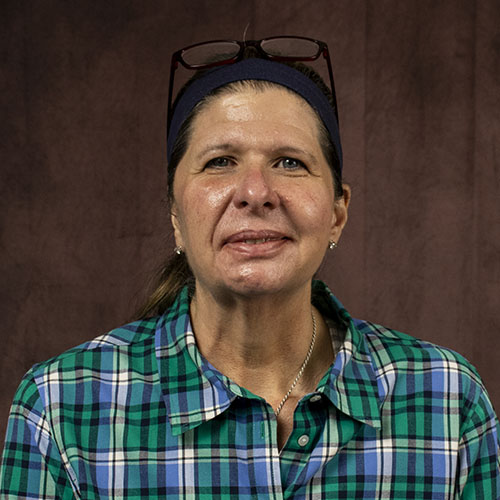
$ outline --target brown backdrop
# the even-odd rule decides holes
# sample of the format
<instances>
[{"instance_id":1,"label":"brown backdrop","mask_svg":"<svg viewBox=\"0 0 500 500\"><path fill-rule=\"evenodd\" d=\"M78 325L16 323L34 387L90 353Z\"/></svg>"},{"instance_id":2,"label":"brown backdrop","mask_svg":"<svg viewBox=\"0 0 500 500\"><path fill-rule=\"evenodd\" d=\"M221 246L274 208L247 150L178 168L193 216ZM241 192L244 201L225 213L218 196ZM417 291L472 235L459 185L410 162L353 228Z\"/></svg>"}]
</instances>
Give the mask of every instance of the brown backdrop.
<instances>
[{"instance_id":1,"label":"brown backdrop","mask_svg":"<svg viewBox=\"0 0 500 500\"><path fill-rule=\"evenodd\" d=\"M500 407L498 336L500 329L500 122L500 3L496 0L406 0L313 0L266 1L262 0L80 1L41 1L3 0L0 8L2 69L1 80L1 297L0 434L4 429L9 405L20 378L31 365L126 322L149 275L172 247L165 208L165 113L170 52L196 41L223 37L240 39L248 22L248 39L286 33L310 36L327 41L331 49L337 84L345 158L345 173L354 190L351 218L340 247L326 262L321 273L353 314L459 350L479 368L496 407Z\"/></svg>"}]
</instances>

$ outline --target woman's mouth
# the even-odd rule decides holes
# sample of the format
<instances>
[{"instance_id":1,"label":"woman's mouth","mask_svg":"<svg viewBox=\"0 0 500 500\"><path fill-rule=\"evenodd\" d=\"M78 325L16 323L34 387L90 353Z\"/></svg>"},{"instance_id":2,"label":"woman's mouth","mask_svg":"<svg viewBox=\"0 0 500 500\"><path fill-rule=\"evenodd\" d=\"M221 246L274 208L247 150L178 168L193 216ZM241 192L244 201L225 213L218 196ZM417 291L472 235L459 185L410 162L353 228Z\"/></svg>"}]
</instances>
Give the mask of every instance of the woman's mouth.
<instances>
[{"instance_id":1,"label":"woman's mouth","mask_svg":"<svg viewBox=\"0 0 500 500\"><path fill-rule=\"evenodd\" d=\"M246 230L235 233L227 238L222 246L228 250L233 251L239 254L252 257L263 257L272 256L281 250L286 243L290 241L289 237L280 232L272 230Z\"/></svg>"},{"instance_id":2,"label":"woman's mouth","mask_svg":"<svg viewBox=\"0 0 500 500\"><path fill-rule=\"evenodd\" d=\"M285 234L279 231L268 229L261 230L243 230L232 234L224 239L224 244L242 243L249 244L259 244L266 243L270 241L277 241L285 239L289 239Z\"/></svg>"}]
</instances>

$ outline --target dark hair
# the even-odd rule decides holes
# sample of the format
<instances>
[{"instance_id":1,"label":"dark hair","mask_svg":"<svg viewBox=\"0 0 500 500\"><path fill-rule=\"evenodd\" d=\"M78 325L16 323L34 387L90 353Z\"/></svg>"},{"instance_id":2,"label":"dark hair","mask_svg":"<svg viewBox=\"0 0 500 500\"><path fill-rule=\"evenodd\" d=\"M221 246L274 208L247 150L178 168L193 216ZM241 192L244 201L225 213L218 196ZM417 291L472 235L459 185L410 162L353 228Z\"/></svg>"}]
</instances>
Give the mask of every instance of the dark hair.
<instances>
[{"instance_id":1,"label":"dark hair","mask_svg":"<svg viewBox=\"0 0 500 500\"><path fill-rule=\"evenodd\" d=\"M184 253L180 255L175 254L167 259L157 276L154 290L143 305L136 313L136 318L140 319L153 316L162 313L171 306L179 292L184 286L189 285L192 293L194 293L194 277ZM204 108L217 97L225 93L235 93L249 87L257 91L262 91L272 88L284 89L296 95L293 91L275 83L263 80L245 80L229 83L216 89L204 97L193 109L180 128L173 149L167 172L167 188L169 205L171 206L174 199L174 180L176 170L188 147L192 131L193 121ZM341 168L336 150L329 134L318 114L317 119L319 126L319 137L321 148L331 170L334 186L334 194L337 199L343 196ZM331 92L318 73L308 66L300 63L286 63L302 73L315 83L328 99L333 108L334 104ZM183 87L179 92L173 105L173 110L184 92L192 83L206 74L206 70L196 73ZM254 54L245 55L250 57Z\"/></svg>"}]
</instances>

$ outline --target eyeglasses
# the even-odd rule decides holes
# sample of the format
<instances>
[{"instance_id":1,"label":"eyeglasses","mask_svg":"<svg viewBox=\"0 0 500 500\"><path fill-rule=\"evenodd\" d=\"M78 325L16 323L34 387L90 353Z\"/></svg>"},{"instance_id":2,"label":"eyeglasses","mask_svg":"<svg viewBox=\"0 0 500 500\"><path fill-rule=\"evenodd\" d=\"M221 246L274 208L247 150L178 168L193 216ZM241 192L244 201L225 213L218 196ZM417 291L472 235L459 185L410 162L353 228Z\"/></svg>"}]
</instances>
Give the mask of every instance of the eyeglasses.
<instances>
[{"instance_id":1,"label":"eyeglasses","mask_svg":"<svg viewBox=\"0 0 500 500\"><path fill-rule=\"evenodd\" d=\"M309 38L292 36L278 36L257 40L240 41L230 40L219 40L204 42L192 45L175 52L172 56L168 99L167 124L169 128L172 117L172 101L174 74L180 63L187 69L196 70L208 69L214 67L236 63L242 59L247 47L253 47L263 59L280 62L298 62L315 61L322 55L326 61L329 75L335 115L338 123L337 103L332 68L327 43Z\"/></svg>"}]
</instances>

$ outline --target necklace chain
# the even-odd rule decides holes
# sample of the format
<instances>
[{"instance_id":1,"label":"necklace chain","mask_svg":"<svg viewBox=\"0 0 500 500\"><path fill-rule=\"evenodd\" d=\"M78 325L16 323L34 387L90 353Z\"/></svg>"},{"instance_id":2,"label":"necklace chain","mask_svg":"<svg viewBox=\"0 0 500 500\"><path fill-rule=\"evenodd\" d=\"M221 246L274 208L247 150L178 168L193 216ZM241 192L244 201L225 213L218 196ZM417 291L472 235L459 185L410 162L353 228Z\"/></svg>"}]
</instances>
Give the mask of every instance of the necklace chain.
<instances>
[{"instance_id":1,"label":"necklace chain","mask_svg":"<svg viewBox=\"0 0 500 500\"><path fill-rule=\"evenodd\" d=\"M312 354L314 348L316 337L316 320L313 312L311 309L311 314L313 325L313 330L311 340L308 351L299 371L297 375L289 389L283 398L278 406L274 411L275 415L278 416L293 390L302 376Z\"/></svg>"}]
</instances>

